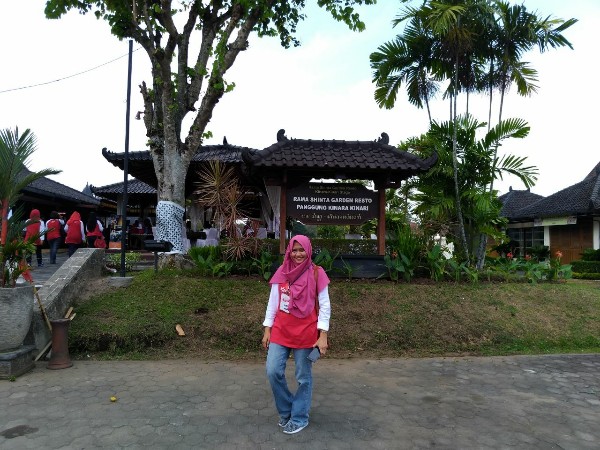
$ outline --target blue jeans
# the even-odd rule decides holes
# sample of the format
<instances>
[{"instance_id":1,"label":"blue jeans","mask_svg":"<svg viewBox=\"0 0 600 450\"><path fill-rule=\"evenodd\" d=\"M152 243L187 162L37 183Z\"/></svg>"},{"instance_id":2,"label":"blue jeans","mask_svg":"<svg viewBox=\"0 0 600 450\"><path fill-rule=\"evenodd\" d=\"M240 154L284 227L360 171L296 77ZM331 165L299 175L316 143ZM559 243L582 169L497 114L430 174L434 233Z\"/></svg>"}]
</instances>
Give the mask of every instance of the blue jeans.
<instances>
[{"instance_id":1,"label":"blue jeans","mask_svg":"<svg viewBox=\"0 0 600 450\"><path fill-rule=\"evenodd\" d=\"M50 263L55 265L56 261L56 257L59 247L61 243L61 239L59 236L59 238L48 240L48 242L50 249Z\"/></svg>"},{"instance_id":2,"label":"blue jeans","mask_svg":"<svg viewBox=\"0 0 600 450\"><path fill-rule=\"evenodd\" d=\"M266 368L267 376L271 385L276 407L278 411L280 418L285 419L290 418L294 424L301 426L307 425L310 411L312 396L312 363L307 357L313 348L301 349L293 349L270 342L267 355ZM289 390L285 376L286 364L291 351L293 352L295 364L295 375L297 383L297 390L294 395Z\"/></svg>"}]
</instances>

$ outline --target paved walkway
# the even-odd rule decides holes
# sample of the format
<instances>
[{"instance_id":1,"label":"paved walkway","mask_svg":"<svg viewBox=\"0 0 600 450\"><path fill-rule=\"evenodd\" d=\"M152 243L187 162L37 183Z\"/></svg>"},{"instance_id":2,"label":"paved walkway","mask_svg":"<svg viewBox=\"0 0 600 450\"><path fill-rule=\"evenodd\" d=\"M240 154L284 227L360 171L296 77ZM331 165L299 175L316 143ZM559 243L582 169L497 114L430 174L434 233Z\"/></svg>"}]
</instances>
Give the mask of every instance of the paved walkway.
<instances>
[{"instance_id":1,"label":"paved walkway","mask_svg":"<svg viewBox=\"0 0 600 450\"><path fill-rule=\"evenodd\" d=\"M600 354L589 355L533 356L522 357L347 360L321 359L314 367L315 387L310 426L297 435L285 436L277 425L277 418L262 364L191 361L75 361L72 368L47 371L45 362L38 362L35 370L18 378L15 382L0 381L0 449L90 449L94 448L163 449L562 449L600 449Z\"/></svg>"},{"instance_id":2,"label":"paved walkway","mask_svg":"<svg viewBox=\"0 0 600 450\"><path fill-rule=\"evenodd\" d=\"M43 254L43 267L37 267L35 253L33 256L33 266L31 272L34 282L38 286L43 285L56 271L68 258L67 248L61 248L57 254L56 264L50 264L49 259L49 250L44 249Z\"/></svg>"}]
</instances>

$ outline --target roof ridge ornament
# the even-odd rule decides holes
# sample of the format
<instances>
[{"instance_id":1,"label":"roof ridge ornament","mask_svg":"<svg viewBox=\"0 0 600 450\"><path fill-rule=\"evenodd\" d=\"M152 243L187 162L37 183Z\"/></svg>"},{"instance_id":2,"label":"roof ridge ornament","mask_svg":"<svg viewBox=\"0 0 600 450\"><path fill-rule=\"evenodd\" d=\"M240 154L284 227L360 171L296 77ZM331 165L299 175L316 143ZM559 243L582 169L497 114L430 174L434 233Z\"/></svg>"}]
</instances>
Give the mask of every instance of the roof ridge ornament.
<instances>
[{"instance_id":1,"label":"roof ridge ornament","mask_svg":"<svg viewBox=\"0 0 600 450\"><path fill-rule=\"evenodd\" d=\"M228 143L225 135L223 138L223 145L228 145Z\"/></svg>"},{"instance_id":2,"label":"roof ridge ornament","mask_svg":"<svg viewBox=\"0 0 600 450\"><path fill-rule=\"evenodd\" d=\"M384 145L389 145L389 136L387 133L383 132L381 133L381 137L376 140L377 143L386 144Z\"/></svg>"},{"instance_id":3,"label":"roof ridge ornament","mask_svg":"<svg viewBox=\"0 0 600 450\"><path fill-rule=\"evenodd\" d=\"M285 131L284 129L280 129L277 133L277 142L287 141L288 139L285 135Z\"/></svg>"}]
</instances>

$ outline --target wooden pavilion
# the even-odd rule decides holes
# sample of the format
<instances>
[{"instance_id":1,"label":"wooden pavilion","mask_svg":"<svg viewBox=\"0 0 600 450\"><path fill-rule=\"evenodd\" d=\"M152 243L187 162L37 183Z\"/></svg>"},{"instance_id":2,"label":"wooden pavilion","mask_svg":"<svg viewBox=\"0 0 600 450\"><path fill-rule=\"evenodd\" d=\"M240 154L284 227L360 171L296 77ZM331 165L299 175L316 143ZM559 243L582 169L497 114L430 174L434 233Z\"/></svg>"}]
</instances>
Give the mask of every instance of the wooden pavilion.
<instances>
[{"instance_id":1,"label":"wooden pavilion","mask_svg":"<svg viewBox=\"0 0 600 450\"><path fill-rule=\"evenodd\" d=\"M373 217L378 218L377 237L377 253L383 255L385 251L385 189L398 188L403 180L426 172L437 162L437 154L425 160L389 145L389 137L385 132L375 141L364 141L289 139L283 130L278 130L276 143L262 150L230 145L225 139L223 145L200 146L190 165L186 179L186 197L193 193L199 169L210 161L216 160L234 168L240 179L241 184L256 194L265 220L280 237L280 253L285 252L286 221L279 219L291 216L298 217L306 223L359 223ZM157 181L150 151L129 152L128 169L131 175L149 185L156 187ZM310 183L312 179L329 180L368 180L374 182L375 192L367 190L357 185L342 183ZM103 156L114 165L124 169L124 153L114 153L103 148Z\"/></svg>"}]
</instances>

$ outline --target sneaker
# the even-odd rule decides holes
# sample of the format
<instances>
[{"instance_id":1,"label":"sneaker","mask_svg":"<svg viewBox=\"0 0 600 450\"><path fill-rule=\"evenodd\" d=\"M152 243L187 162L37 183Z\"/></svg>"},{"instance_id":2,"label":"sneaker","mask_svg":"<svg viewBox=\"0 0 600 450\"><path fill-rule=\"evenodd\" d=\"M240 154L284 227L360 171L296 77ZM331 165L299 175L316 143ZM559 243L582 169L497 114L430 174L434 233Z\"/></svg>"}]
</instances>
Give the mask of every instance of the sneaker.
<instances>
[{"instance_id":1,"label":"sneaker","mask_svg":"<svg viewBox=\"0 0 600 450\"><path fill-rule=\"evenodd\" d=\"M286 417L288 418L280 418L278 424L278 426L283 428L287 425L290 420L290 417Z\"/></svg>"},{"instance_id":2,"label":"sneaker","mask_svg":"<svg viewBox=\"0 0 600 450\"><path fill-rule=\"evenodd\" d=\"M283 433L288 434L293 434L297 433L301 431L308 426L308 422L304 425L298 425L294 423L290 420L285 426L283 430Z\"/></svg>"}]
</instances>

